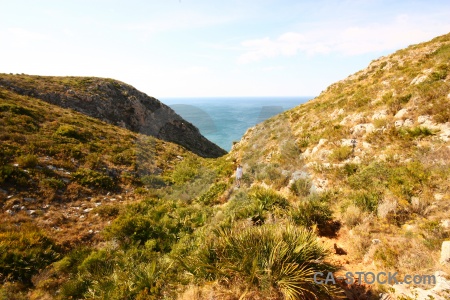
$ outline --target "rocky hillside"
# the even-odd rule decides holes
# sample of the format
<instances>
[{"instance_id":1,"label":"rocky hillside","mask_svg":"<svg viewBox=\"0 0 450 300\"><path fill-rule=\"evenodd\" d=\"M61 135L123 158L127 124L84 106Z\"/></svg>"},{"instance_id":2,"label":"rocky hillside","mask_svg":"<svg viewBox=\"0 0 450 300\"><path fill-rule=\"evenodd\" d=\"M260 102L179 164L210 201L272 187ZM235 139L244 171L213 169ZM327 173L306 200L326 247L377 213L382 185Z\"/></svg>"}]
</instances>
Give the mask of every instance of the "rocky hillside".
<instances>
[{"instance_id":1,"label":"rocky hillside","mask_svg":"<svg viewBox=\"0 0 450 300\"><path fill-rule=\"evenodd\" d=\"M135 132L153 136L163 140L176 143L203 157L218 157L224 155L225 151L202 136L196 127L176 114L173 110L156 99L145 94L126 84L116 80L90 77L58 77L0 74L0 86L20 95L33 97L62 107L71 109L106 122L126 128Z\"/></svg>"},{"instance_id":2,"label":"rocky hillside","mask_svg":"<svg viewBox=\"0 0 450 300\"><path fill-rule=\"evenodd\" d=\"M179 145L129 130L141 131L141 126L159 134L167 134L186 125L145 124L162 107L156 101L143 111L136 95L121 83L103 79L57 78L0 75L0 218L0 299L177 299L181 300L328 299L450 299L449 267L450 209L450 86L450 34L373 61L367 68L331 86L314 100L272 118L250 129L228 155L212 159L199 157ZM356 281L357 272L394 272L400 284L349 283L337 278L352 272ZM51 99L75 101L109 122L49 103ZM405 275L435 275L436 283L402 284ZM335 275L336 283L320 284L313 280L315 271ZM232 174L238 162L244 166L244 175L238 187ZM137 120L120 118L122 108L136 116ZM105 109L103 102L120 104Z\"/></svg>"},{"instance_id":3,"label":"rocky hillside","mask_svg":"<svg viewBox=\"0 0 450 300\"><path fill-rule=\"evenodd\" d=\"M391 270L404 274L432 274L447 267L439 263L442 242L450 238L450 33L422 44L414 45L388 56L372 61L368 67L330 86L315 99L249 129L240 142L235 145L229 155L243 164L248 185L263 184L287 196L293 191L302 191L305 195L318 193L332 195L333 218L341 228L331 240L344 249L345 255L336 258L343 266L344 270L353 271L357 269L383 271ZM407 297L412 297L413 289L408 292L397 287ZM433 299L445 299L438 296L430 293Z\"/></svg>"}]
</instances>

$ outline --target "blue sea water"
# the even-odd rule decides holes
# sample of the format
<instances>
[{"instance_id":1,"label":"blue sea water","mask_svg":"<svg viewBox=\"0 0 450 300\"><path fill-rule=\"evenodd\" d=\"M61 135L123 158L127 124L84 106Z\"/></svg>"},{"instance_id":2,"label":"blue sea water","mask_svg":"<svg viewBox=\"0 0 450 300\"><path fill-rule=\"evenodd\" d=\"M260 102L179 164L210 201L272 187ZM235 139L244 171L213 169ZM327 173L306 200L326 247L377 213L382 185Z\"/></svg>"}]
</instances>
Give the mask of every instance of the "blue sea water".
<instances>
[{"instance_id":1,"label":"blue sea water","mask_svg":"<svg viewBox=\"0 0 450 300\"><path fill-rule=\"evenodd\" d=\"M227 151L230 151L233 141L239 141L247 129L275 115L299 105L313 98L314 97L234 97L232 98L219 97L215 98L163 98L159 100L169 106L182 117L196 126L204 136Z\"/></svg>"}]
</instances>

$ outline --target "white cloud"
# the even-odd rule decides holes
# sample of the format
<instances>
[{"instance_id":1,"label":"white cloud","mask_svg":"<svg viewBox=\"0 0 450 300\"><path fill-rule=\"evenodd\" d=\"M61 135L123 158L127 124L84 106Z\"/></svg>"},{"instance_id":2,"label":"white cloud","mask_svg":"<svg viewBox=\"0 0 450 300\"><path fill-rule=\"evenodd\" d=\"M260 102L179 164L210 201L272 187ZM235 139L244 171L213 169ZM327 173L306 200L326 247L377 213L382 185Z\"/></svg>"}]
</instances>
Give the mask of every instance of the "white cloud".
<instances>
[{"instance_id":1,"label":"white cloud","mask_svg":"<svg viewBox=\"0 0 450 300\"><path fill-rule=\"evenodd\" d=\"M29 46L36 42L41 41L45 41L50 40L50 37L44 34L17 27L10 27L0 32L0 38L2 41L4 43L14 47L18 47Z\"/></svg>"},{"instance_id":2,"label":"white cloud","mask_svg":"<svg viewBox=\"0 0 450 300\"><path fill-rule=\"evenodd\" d=\"M414 43L422 42L450 31L450 16L446 19L441 17L438 22L431 16L426 17L410 16L402 14L397 16L389 23L373 23L362 26L351 26L343 24L335 24L331 27L324 27L302 32L287 32L274 39L267 37L260 39L249 40L241 42L241 49L244 53L238 57L238 63L245 64L279 56L292 56L301 52L307 55L312 55L332 53L337 53L350 56L354 55L400 49Z\"/></svg>"},{"instance_id":3,"label":"white cloud","mask_svg":"<svg viewBox=\"0 0 450 300\"><path fill-rule=\"evenodd\" d=\"M157 33L169 31L183 30L206 27L229 22L235 19L233 16L218 16L210 15L194 12L187 12L185 11L181 13L172 13L169 15L165 15L148 21L131 23L125 26L129 31L136 31L144 34L144 37Z\"/></svg>"},{"instance_id":4,"label":"white cloud","mask_svg":"<svg viewBox=\"0 0 450 300\"><path fill-rule=\"evenodd\" d=\"M249 51L240 56L238 60L239 63L247 63L260 60L264 58L276 57L280 55L287 56L291 56L297 54L298 50L300 50L305 39L303 35L297 33L291 32L283 34L276 40L272 40L267 37L262 39L248 40L241 43L244 48L249 49Z\"/></svg>"}]
</instances>

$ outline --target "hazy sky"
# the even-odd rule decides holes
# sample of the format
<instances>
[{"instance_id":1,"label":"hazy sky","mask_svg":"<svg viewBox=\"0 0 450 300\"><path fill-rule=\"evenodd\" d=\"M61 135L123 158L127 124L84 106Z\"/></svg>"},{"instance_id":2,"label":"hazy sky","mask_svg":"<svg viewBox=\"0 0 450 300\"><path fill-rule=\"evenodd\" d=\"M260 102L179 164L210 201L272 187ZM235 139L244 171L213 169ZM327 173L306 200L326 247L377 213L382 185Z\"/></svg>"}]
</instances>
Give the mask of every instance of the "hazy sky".
<instances>
[{"instance_id":1,"label":"hazy sky","mask_svg":"<svg viewBox=\"0 0 450 300\"><path fill-rule=\"evenodd\" d=\"M285 0L129 0L125 1L111 0L0 0L0 72L46 75L67 75L109 77L126 82L154 97L241 96L316 96L329 85L367 66L372 60L401 48L450 32L450 1L409 1L354 0L342 1L320 0L303 1Z\"/></svg>"}]
</instances>

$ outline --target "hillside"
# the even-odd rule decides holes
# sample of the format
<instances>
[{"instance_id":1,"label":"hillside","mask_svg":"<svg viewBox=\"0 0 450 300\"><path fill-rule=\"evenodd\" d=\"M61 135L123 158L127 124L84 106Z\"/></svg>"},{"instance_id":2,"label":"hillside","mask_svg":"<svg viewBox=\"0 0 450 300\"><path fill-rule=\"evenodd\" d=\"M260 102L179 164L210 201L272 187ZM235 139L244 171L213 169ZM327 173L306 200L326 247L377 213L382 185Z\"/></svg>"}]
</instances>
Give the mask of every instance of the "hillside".
<instances>
[{"instance_id":1,"label":"hillside","mask_svg":"<svg viewBox=\"0 0 450 300\"><path fill-rule=\"evenodd\" d=\"M316 193L329 195L331 199L328 204L332 209L334 222L338 222L342 228L330 239L344 249L347 255L336 257L345 270L397 271L401 274L431 274L444 268L439 262L442 241L449 239L450 217L450 33L425 43L411 46L388 56L375 60L366 68L330 86L312 101L268 120L248 130L240 142L235 145L229 155L244 164L248 185L263 184L287 196L293 192L305 196ZM325 230L330 224L324 223L319 226L319 230Z\"/></svg>"},{"instance_id":2,"label":"hillside","mask_svg":"<svg viewBox=\"0 0 450 300\"><path fill-rule=\"evenodd\" d=\"M27 288L31 285L33 276L53 262L59 260L72 250L87 247L92 250L105 240L103 230L131 203L137 203L149 197L164 197L164 202L171 201L180 195L186 200L205 192L218 175L216 170L221 165L212 167L211 162L198 156L179 145L126 129L85 115L76 111L51 104L34 97L22 95L4 87L0 87L0 199L2 224L0 230L0 299L27 299ZM186 188L183 183L196 176L203 183ZM201 177L197 172L203 172Z\"/></svg>"},{"instance_id":3,"label":"hillside","mask_svg":"<svg viewBox=\"0 0 450 300\"><path fill-rule=\"evenodd\" d=\"M431 275L438 271L450 273L450 266L440 262L441 244L450 239L450 142L449 138L450 120L450 34L410 47L374 61L365 69L331 86L315 99L250 128L229 154L216 158L202 158L179 145L132 131L64 107L47 102L52 94L40 91L40 84L63 80L24 76L18 92L15 83L0 88L1 140L0 196L2 225L0 229L0 299L178 299L183 300L330 299L386 299L446 299L450 297L444 273L439 273L439 284L403 285L346 283L342 279L326 285L313 281L316 272L338 276L354 272L397 272L399 281L405 275ZM240 187L236 187L233 172L238 162L244 166L244 174Z\"/></svg>"},{"instance_id":4,"label":"hillside","mask_svg":"<svg viewBox=\"0 0 450 300\"><path fill-rule=\"evenodd\" d=\"M87 115L127 129L181 145L187 149L203 157L218 157L224 155L225 151L202 136L197 128L176 114L173 110L156 99L147 95L124 83L116 80L90 77L60 77L0 74L0 85L20 95L33 97L65 108L69 108Z\"/></svg>"}]
</instances>

